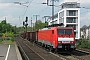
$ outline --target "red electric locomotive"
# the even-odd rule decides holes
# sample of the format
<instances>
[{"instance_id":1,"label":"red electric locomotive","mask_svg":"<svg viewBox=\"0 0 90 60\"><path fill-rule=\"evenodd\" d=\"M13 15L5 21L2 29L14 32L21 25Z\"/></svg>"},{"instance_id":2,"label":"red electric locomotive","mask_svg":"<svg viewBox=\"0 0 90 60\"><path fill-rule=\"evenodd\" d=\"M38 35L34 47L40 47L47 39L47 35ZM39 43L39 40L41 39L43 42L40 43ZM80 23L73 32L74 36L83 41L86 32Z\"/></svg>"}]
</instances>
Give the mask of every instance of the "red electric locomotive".
<instances>
[{"instance_id":1,"label":"red electric locomotive","mask_svg":"<svg viewBox=\"0 0 90 60\"><path fill-rule=\"evenodd\" d=\"M59 26L55 27L50 27L39 30L38 31L38 42L45 46L45 47L49 47L51 49L49 50L56 49L54 50L58 49L69 50L74 50L75 48L75 42L76 42L74 34L74 29L71 27L62 27Z\"/></svg>"}]
</instances>

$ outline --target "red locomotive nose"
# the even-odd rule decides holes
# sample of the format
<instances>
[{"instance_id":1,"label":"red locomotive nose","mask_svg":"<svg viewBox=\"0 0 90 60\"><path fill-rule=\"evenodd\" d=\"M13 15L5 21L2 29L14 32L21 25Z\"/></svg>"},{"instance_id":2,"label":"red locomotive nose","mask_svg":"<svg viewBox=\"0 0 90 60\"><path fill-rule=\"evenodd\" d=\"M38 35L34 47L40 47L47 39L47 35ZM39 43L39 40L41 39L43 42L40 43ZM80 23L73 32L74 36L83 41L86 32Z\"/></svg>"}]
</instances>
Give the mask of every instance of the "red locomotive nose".
<instances>
[{"instance_id":1,"label":"red locomotive nose","mask_svg":"<svg viewBox=\"0 0 90 60\"><path fill-rule=\"evenodd\" d=\"M63 35L59 35L57 36L63 38Z\"/></svg>"},{"instance_id":2,"label":"red locomotive nose","mask_svg":"<svg viewBox=\"0 0 90 60\"><path fill-rule=\"evenodd\" d=\"M70 36L66 34L65 35L64 33L63 38L68 37L69 39Z\"/></svg>"},{"instance_id":3,"label":"red locomotive nose","mask_svg":"<svg viewBox=\"0 0 90 60\"><path fill-rule=\"evenodd\" d=\"M58 37L65 38L66 37L70 38L70 35L65 34L63 35L58 35Z\"/></svg>"}]
</instances>

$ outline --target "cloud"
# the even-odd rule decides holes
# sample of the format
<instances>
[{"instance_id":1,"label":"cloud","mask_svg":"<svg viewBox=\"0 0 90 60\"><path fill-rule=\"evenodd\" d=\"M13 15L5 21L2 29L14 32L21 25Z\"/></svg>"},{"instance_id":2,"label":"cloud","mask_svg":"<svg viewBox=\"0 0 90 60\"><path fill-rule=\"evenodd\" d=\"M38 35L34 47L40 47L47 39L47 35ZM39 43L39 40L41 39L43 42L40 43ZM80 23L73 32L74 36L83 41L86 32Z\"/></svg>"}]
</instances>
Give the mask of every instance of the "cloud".
<instances>
[{"instance_id":1,"label":"cloud","mask_svg":"<svg viewBox=\"0 0 90 60\"><path fill-rule=\"evenodd\" d=\"M81 28L84 24L85 25L89 26L90 24L89 20L90 22L90 12L86 12L88 13L84 16L82 16L80 20L82 21L80 21L81 23Z\"/></svg>"},{"instance_id":2,"label":"cloud","mask_svg":"<svg viewBox=\"0 0 90 60\"><path fill-rule=\"evenodd\" d=\"M7 7L11 5L8 3L4 4L0 3L0 9L6 8Z\"/></svg>"},{"instance_id":3,"label":"cloud","mask_svg":"<svg viewBox=\"0 0 90 60\"><path fill-rule=\"evenodd\" d=\"M19 26L21 25L21 23L18 16L18 18L16 18L10 15L6 15L8 16L4 16L0 18L0 22L3 20L5 20L5 17L8 24L9 23L14 26L16 25Z\"/></svg>"},{"instance_id":4,"label":"cloud","mask_svg":"<svg viewBox=\"0 0 90 60\"><path fill-rule=\"evenodd\" d=\"M4 17L0 17L0 22L3 20L5 20L5 17L3 16Z\"/></svg>"},{"instance_id":5,"label":"cloud","mask_svg":"<svg viewBox=\"0 0 90 60\"><path fill-rule=\"evenodd\" d=\"M0 0L0 2L5 3L9 3L18 2L22 2L22 0ZM27 1L29 0L24 0L24 2Z\"/></svg>"},{"instance_id":6,"label":"cloud","mask_svg":"<svg viewBox=\"0 0 90 60\"><path fill-rule=\"evenodd\" d=\"M12 24L13 25L22 26L22 21L24 21L26 16L30 17L29 18L29 21L28 21L30 25L30 21L31 19L30 18L32 17L34 23L35 21L35 17L32 16L36 14L41 16L37 18L40 19L42 19L40 18L46 15L49 15L50 16L52 12L51 11L51 7L46 5L40 4L47 1L45 0L33 0L34 1L31 0L0 0L0 14L1 12L0 17L0 21L5 19L5 16L7 18L7 22ZM86 14L85 12L81 17L81 26L85 24L88 25L90 24L88 21L89 21L90 12ZM84 0L86 1L82 0L75 0L80 2L82 6L80 7L88 7L88 6L90 2L90 0ZM18 4L14 4L14 2L19 2L24 3L28 1L31 2L32 1L32 2L29 6L27 10L27 12L26 9L26 7ZM56 4L57 6L61 1L65 1L63 0L59 0L58 4L56 3L58 2L55 2L55 6ZM86 11L82 9L82 12L81 13ZM19 15L20 17L21 20L19 20ZM51 3L52 5L52 2L48 2ZM70 0L66 0L69 1L70 1ZM29 4L24 4L27 5ZM56 11L56 6L55 9ZM25 10L26 12L25 14ZM72 1L74 0L71 0Z\"/></svg>"},{"instance_id":7,"label":"cloud","mask_svg":"<svg viewBox=\"0 0 90 60\"><path fill-rule=\"evenodd\" d=\"M79 0L81 4L89 4L90 2L90 0Z\"/></svg>"}]
</instances>

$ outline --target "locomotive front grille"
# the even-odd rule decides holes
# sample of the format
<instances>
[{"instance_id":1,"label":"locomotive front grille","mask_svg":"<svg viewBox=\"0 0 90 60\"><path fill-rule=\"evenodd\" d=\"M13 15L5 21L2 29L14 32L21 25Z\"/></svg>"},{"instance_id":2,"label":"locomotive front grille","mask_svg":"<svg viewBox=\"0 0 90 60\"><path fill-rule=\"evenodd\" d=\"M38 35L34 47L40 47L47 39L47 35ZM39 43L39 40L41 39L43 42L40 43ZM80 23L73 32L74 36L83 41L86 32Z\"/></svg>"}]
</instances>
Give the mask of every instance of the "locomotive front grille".
<instances>
[{"instance_id":1,"label":"locomotive front grille","mask_svg":"<svg viewBox=\"0 0 90 60\"><path fill-rule=\"evenodd\" d=\"M71 48L75 48L75 45L69 44L58 44L58 48L63 48L64 49Z\"/></svg>"}]
</instances>

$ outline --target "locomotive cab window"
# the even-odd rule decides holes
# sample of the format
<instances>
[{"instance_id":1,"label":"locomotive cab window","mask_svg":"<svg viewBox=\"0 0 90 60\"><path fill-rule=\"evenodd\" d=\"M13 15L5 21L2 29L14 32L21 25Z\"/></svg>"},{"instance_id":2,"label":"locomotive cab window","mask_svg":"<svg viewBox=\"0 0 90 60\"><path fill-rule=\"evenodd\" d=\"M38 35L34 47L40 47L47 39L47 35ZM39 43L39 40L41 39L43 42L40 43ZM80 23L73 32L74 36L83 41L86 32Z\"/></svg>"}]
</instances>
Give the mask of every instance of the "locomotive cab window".
<instances>
[{"instance_id":1,"label":"locomotive cab window","mask_svg":"<svg viewBox=\"0 0 90 60\"><path fill-rule=\"evenodd\" d=\"M58 30L58 34L70 34L68 35L72 34L72 30L68 30L62 29L63 30Z\"/></svg>"},{"instance_id":2,"label":"locomotive cab window","mask_svg":"<svg viewBox=\"0 0 90 60\"><path fill-rule=\"evenodd\" d=\"M67 30L66 29L65 34L70 34L68 35L72 34L72 30Z\"/></svg>"},{"instance_id":3,"label":"locomotive cab window","mask_svg":"<svg viewBox=\"0 0 90 60\"><path fill-rule=\"evenodd\" d=\"M58 30L58 34L64 34L64 30Z\"/></svg>"}]
</instances>

